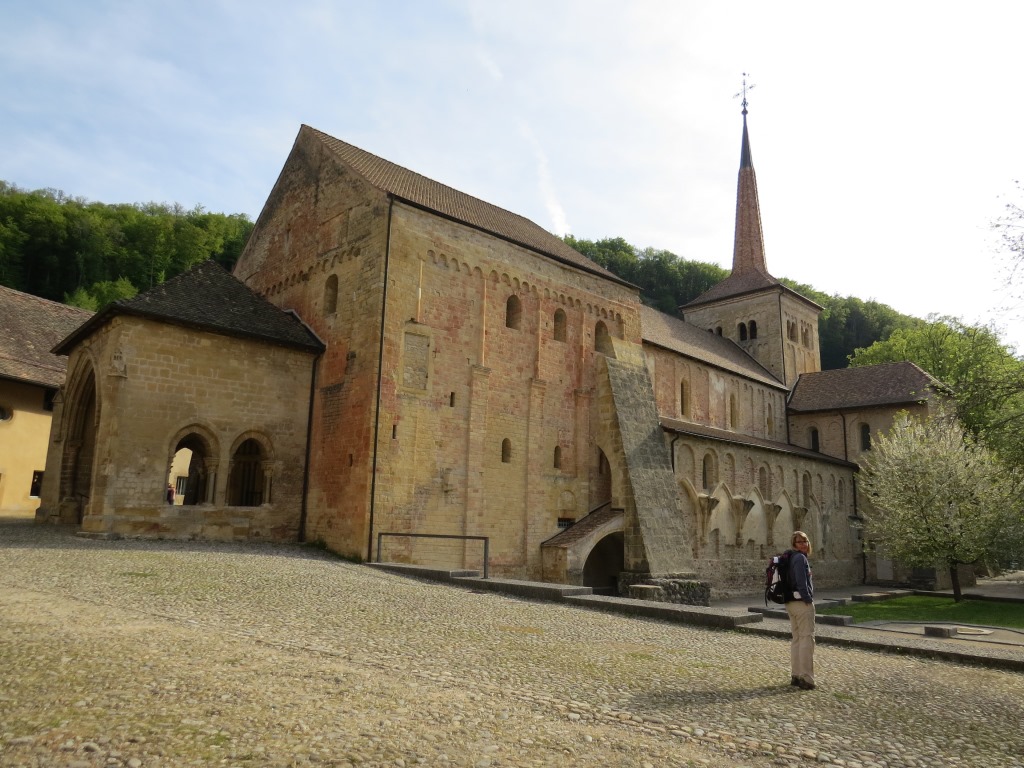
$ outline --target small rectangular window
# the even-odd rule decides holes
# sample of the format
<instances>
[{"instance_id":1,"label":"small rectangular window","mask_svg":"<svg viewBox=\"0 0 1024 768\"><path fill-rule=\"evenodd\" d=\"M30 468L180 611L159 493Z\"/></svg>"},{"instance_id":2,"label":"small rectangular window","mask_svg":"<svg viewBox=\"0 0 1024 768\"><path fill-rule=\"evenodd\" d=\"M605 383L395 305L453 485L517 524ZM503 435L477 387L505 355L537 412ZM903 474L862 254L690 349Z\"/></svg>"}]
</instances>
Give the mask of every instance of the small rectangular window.
<instances>
[{"instance_id":1,"label":"small rectangular window","mask_svg":"<svg viewBox=\"0 0 1024 768\"><path fill-rule=\"evenodd\" d=\"M575 523L575 518L569 518L559 517L557 520L557 527L562 530L563 530L571 526Z\"/></svg>"},{"instance_id":2,"label":"small rectangular window","mask_svg":"<svg viewBox=\"0 0 1024 768\"><path fill-rule=\"evenodd\" d=\"M32 477L30 492L30 496L36 498L40 497L44 473L43 471L34 471Z\"/></svg>"}]
</instances>

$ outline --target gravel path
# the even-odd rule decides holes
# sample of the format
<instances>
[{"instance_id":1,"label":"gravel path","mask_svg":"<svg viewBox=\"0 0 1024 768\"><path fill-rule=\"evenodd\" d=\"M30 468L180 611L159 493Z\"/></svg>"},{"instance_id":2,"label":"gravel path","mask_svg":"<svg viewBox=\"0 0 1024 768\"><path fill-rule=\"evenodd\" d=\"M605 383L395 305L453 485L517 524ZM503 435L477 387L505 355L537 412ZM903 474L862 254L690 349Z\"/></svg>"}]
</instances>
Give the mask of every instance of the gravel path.
<instances>
[{"instance_id":1,"label":"gravel path","mask_svg":"<svg viewBox=\"0 0 1024 768\"><path fill-rule=\"evenodd\" d=\"M815 656L820 689L804 693L788 686L788 643L778 639L694 628L426 583L333 559L317 551L294 546L82 540L63 530L0 518L0 766L208 766L512 766L772 766L804 763L854 768L944 766L1024 768L1024 678L1021 674L822 645Z\"/></svg>"}]
</instances>

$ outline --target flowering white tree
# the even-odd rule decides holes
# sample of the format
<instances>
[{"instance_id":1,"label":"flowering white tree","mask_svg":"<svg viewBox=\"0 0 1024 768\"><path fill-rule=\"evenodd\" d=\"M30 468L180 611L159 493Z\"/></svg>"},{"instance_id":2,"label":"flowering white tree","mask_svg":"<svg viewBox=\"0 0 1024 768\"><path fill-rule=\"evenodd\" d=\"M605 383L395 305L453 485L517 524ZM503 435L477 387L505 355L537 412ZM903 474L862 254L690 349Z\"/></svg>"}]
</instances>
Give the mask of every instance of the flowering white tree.
<instances>
[{"instance_id":1,"label":"flowering white tree","mask_svg":"<svg viewBox=\"0 0 1024 768\"><path fill-rule=\"evenodd\" d=\"M962 599L957 566L1020 553L1024 536L1024 513L1021 496L1024 486L1020 472L1000 463L993 453L974 439L953 415L940 411L923 422L900 413L890 433L878 437L865 463L861 485L876 509L867 520L868 531L883 542L888 553L911 566L928 567L943 564L949 568L955 600Z\"/></svg>"}]
</instances>

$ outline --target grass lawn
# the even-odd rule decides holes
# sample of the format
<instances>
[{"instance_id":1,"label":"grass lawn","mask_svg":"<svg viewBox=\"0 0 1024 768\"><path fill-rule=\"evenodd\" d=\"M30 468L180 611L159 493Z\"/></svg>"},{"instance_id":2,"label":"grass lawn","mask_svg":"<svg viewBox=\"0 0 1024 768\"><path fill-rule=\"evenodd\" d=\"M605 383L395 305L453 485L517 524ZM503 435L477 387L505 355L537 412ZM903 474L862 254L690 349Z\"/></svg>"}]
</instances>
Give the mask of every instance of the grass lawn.
<instances>
[{"instance_id":1,"label":"grass lawn","mask_svg":"<svg viewBox=\"0 0 1024 768\"><path fill-rule=\"evenodd\" d=\"M924 596L906 596L877 602L863 603L852 603L842 606L816 609L819 614L835 614L852 616L855 623L871 621L909 622L939 622L1003 627L1024 629L1024 605L977 600L963 600L958 604L951 598Z\"/></svg>"}]
</instances>

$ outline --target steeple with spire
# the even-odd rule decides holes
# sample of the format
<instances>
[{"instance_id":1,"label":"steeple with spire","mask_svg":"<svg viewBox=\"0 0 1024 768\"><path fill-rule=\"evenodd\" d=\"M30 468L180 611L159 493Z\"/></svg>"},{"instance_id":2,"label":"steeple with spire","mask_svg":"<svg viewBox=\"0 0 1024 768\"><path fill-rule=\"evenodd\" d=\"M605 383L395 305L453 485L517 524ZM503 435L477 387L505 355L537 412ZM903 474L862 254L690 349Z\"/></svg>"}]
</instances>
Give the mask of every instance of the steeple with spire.
<instances>
[{"instance_id":1,"label":"steeple with spire","mask_svg":"<svg viewBox=\"0 0 1024 768\"><path fill-rule=\"evenodd\" d=\"M753 165L747 125L747 116L746 81L744 80L744 96L742 104L743 125L740 164L737 189L737 200L732 274L736 275L754 271L767 275L765 256L755 171Z\"/></svg>"},{"instance_id":2,"label":"steeple with spire","mask_svg":"<svg viewBox=\"0 0 1024 768\"><path fill-rule=\"evenodd\" d=\"M753 164L747 121L748 109L746 76L744 72L742 111L743 125L737 192L733 261L731 275L679 309L686 321L731 339L787 386L792 386L801 373L821 370L818 343L818 317L822 307L785 286L767 271L756 177Z\"/></svg>"}]
</instances>

